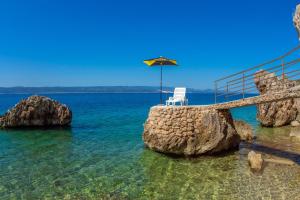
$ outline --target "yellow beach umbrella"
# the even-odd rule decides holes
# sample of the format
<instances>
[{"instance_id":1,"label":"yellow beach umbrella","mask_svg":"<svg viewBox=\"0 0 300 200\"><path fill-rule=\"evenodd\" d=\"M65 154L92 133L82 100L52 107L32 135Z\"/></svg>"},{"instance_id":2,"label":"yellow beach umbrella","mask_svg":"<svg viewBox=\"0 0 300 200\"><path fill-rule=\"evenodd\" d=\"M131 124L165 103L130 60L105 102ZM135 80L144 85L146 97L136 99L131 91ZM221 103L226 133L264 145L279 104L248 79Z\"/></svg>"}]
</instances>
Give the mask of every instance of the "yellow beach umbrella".
<instances>
[{"instance_id":1,"label":"yellow beach umbrella","mask_svg":"<svg viewBox=\"0 0 300 200\"><path fill-rule=\"evenodd\" d=\"M160 57L158 58L151 59L145 60L144 59L144 63L150 67L156 66L160 66L161 70L160 89L160 104L162 104L162 70L163 66L177 66L177 61L173 59L169 59L164 57Z\"/></svg>"}]
</instances>

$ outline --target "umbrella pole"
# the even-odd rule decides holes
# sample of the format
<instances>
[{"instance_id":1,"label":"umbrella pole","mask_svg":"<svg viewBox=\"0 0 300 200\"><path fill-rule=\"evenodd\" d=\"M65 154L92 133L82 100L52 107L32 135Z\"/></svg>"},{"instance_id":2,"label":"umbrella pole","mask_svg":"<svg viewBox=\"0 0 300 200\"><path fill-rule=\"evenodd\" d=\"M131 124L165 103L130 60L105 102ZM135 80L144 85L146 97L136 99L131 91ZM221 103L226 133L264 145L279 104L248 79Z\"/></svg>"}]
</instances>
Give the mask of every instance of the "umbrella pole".
<instances>
[{"instance_id":1,"label":"umbrella pole","mask_svg":"<svg viewBox=\"0 0 300 200\"><path fill-rule=\"evenodd\" d=\"M161 74L160 87L160 104L162 104L162 65L161 67Z\"/></svg>"}]
</instances>

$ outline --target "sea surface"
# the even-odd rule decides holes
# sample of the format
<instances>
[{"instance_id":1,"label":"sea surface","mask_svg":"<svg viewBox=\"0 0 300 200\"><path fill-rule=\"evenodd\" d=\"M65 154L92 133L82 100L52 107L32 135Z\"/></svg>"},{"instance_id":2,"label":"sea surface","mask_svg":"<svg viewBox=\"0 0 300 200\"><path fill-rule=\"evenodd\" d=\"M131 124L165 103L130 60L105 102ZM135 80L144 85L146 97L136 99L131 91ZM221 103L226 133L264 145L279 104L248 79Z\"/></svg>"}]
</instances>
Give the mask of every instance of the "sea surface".
<instances>
[{"instance_id":1,"label":"sea surface","mask_svg":"<svg viewBox=\"0 0 300 200\"><path fill-rule=\"evenodd\" d=\"M196 158L185 158L171 157L145 149L142 139L143 124L147 117L149 108L159 103L159 94L48 94L46 95L70 106L74 116L71 128L46 130L30 129L0 130L0 199L152 199L276 199L300 199L300 141L289 137L290 128L261 128L256 120L256 107L252 106L232 110L234 118L245 120L253 126L257 139L253 144L241 143L239 150L216 156L207 156ZM262 152L264 157L287 158L297 163L293 166L270 163L265 164L263 173L251 173L247 161L247 154L251 149ZM30 95L0 95L0 113L4 113L8 109ZM214 99L212 94L188 94L190 104L212 104Z\"/></svg>"}]
</instances>

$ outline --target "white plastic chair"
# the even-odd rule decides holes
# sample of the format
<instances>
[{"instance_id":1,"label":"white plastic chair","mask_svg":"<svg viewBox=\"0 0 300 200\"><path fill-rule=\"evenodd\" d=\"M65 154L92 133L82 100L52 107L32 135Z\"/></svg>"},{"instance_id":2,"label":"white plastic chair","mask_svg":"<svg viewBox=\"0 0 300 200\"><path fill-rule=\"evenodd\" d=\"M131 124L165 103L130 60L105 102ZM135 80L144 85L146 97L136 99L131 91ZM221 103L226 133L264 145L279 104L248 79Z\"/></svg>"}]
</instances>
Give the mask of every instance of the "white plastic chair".
<instances>
[{"instance_id":1,"label":"white plastic chair","mask_svg":"<svg viewBox=\"0 0 300 200\"><path fill-rule=\"evenodd\" d=\"M166 105L168 106L172 105L175 106L177 102L179 102L181 106L186 105L188 105L188 99L186 97L186 88L175 88L173 97L168 97L170 98L166 101Z\"/></svg>"}]
</instances>

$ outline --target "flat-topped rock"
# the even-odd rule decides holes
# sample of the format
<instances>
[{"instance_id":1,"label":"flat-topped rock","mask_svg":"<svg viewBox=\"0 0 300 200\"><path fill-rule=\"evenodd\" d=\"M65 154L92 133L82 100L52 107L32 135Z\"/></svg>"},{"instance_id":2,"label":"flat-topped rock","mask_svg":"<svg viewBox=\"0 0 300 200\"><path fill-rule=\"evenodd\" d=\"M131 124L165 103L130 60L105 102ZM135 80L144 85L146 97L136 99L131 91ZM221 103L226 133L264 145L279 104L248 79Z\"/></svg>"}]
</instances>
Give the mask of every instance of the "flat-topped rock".
<instances>
[{"instance_id":1,"label":"flat-topped rock","mask_svg":"<svg viewBox=\"0 0 300 200\"><path fill-rule=\"evenodd\" d=\"M6 128L23 127L29 127L33 126L38 127L64 126L70 126L72 119L72 113L70 109L65 105L61 104L58 102L47 97L39 96L32 96L24 100L23 100L16 105L6 113L4 116L0 117L0 127Z\"/></svg>"},{"instance_id":2,"label":"flat-topped rock","mask_svg":"<svg viewBox=\"0 0 300 200\"><path fill-rule=\"evenodd\" d=\"M208 109L205 107L191 107L187 106L179 107L173 107L159 106L157 107L152 107L147 120L144 125L143 139L146 146L151 149L158 152L189 156L205 154L210 154L225 151L237 147L239 144L240 139L234 127L232 116L229 110L222 110Z\"/></svg>"}]
</instances>

